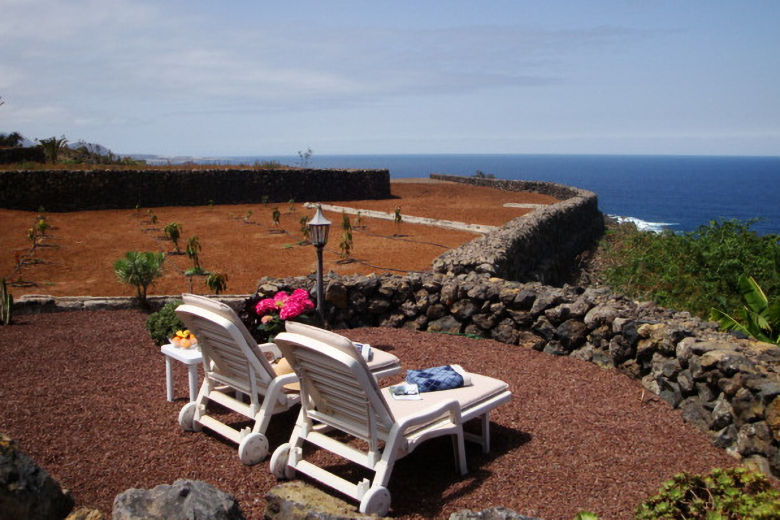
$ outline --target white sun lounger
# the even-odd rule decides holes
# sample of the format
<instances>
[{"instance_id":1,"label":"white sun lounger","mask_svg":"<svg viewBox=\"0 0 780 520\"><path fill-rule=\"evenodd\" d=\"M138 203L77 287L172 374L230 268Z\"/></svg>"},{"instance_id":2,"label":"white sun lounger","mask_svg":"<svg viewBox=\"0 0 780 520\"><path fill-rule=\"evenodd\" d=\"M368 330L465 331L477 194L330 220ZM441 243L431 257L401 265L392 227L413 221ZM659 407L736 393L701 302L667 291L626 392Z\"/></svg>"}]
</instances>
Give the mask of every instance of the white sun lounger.
<instances>
[{"instance_id":1,"label":"white sun lounger","mask_svg":"<svg viewBox=\"0 0 780 520\"><path fill-rule=\"evenodd\" d=\"M205 427L238 444L238 456L244 464L251 465L263 460L269 452L268 440L265 434L272 416L288 410L300 401L297 378L294 372L287 373L277 369L282 352L272 343L258 345L235 312L225 304L202 296L183 294L184 305L180 305L175 312L198 339L203 359L204 379L196 400L184 406L179 414L179 423L186 431L197 431ZM214 415L208 413L206 404L213 401L254 421L253 426L238 430L222 422ZM400 372L399 358L375 348L374 360L369 364L381 377ZM326 338L332 334L331 342L339 339L351 344L345 337L309 326L309 333ZM244 396L248 396L249 404L245 403Z\"/></svg>"},{"instance_id":2,"label":"white sun lounger","mask_svg":"<svg viewBox=\"0 0 780 520\"><path fill-rule=\"evenodd\" d=\"M394 400L387 389L380 389L363 359L352 349L336 347L299 334L281 333L274 340L299 376L301 387L301 409L289 442L278 447L272 455L269 469L279 478L293 478L298 471L360 502L359 510L363 513L385 515L390 507L390 494L387 488L395 461L413 451L421 442L436 436L452 435L456 454L456 463L462 475L467 472L464 444L464 437L479 442L486 453L489 449L489 411L512 398L506 382L485 376L470 374L472 386L420 394L423 400ZM303 446L306 441L374 471L374 479L353 483L304 459ZM367 443L365 452L325 433L330 431L344 432ZM481 435L464 435L463 423L474 418L481 419Z\"/></svg>"}]
</instances>

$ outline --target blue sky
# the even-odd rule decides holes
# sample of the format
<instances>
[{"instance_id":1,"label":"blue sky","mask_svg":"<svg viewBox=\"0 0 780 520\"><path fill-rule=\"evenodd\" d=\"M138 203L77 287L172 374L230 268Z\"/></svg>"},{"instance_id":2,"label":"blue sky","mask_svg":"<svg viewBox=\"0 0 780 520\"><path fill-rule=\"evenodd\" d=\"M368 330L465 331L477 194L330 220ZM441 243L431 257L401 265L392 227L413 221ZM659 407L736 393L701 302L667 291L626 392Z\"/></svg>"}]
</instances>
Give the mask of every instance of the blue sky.
<instances>
[{"instance_id":1,"label":"blue sky","mask_svg":"<svg viewBox=\"0 0 780 520\"><path fill-rule=\"evenodd\" d=\"M426 153L532 153L780 155L780 2L703 0L565 1L344 1L234 2L103 0L0 0L0 132L19 131L30 139L57 136L103 144L117 153L208 156L294 154L309 147L317 154Z\"/></svg>"}]
</instances>

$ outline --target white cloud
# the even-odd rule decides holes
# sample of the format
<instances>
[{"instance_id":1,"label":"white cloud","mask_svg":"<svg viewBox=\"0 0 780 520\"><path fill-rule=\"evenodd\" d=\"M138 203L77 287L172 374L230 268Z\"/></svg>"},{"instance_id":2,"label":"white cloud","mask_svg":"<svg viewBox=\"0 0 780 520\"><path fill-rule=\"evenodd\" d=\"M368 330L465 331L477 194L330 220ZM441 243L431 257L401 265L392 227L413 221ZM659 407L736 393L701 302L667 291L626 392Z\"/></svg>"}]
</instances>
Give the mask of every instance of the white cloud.
<instances>
[{"instance_id":1,"label":"white cloud","mask_svg":"<svg viewBox=\"0 0 780 520\"><path fill-rule=\"evenodd\" d=\"M365 135L367 125L395 143L468 138L547 135L579 140L570 134L620 136L626 128L646 126L650 133L672 128L700 129L717 122L700 94L705 77L697 68L701 59L686 56L689 31L669 31L665 23L647 23L581 6L580 11L599 11L599 16L578 20L574 8L553 8L555 22L538 22L516 14L524 10L509 2L491 10L516 9L513 13L474 20L421 7L432 18L409 24L410 14L398 15L412 4L403 2L391 9L373 7L337 16L344 5L307 4L296 8L280 4L241 2L219 5L205 2L116 0L30 1L0 0L0 93L7 102L0 110L0 128L59 134L78 130L91 140L114 136L113 148L143 149L154 139L170 138L195 148L212 138L206 127L232 145L241 141L248 150L261 138L268 142L324 134L321 139L348 143ZM776 104L768 86L746 98L741 84L711 96L727 133L758 125L769 127ZM771 85L776 74L769 66L765 85ZM750 69L745 69L726 78L749 77ZM335 14L320 20L308 10ZM702 47L715 54L709 39ZM298 9L305 15L299 20L291 13ZM711 29L725 38L732 33ZM471 128L467 137L456 129Z\"/></svg>"}]
</instances>

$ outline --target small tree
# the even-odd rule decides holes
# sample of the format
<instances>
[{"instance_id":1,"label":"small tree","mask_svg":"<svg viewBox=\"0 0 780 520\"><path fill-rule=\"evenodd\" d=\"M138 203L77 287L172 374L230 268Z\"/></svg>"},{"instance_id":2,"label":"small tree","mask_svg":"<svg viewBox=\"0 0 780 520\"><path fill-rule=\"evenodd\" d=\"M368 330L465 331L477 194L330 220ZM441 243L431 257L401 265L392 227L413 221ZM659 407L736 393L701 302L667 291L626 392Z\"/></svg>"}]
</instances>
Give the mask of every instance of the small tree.
<instances>
[{"instance_id":1,"label":"small tree","mask_svg":"<svg viewBox=\"0 0 780 520\"><path fill-rule=\"evenodd\" d=\"M128 251L125 256L114 263L114 271L119 281L136 287L138 301L144 307L148 307L147 294L148 287L153 283L155 279L163 275L163 265L165 257L164 253L158 252L148 252Z\"/></svg>"},{"instance_id":2,"label":"small tree","mask_svg":"<svg viewBox=\"0 0 780 520\"><path fill-rule=\"evenodd\" d=\"M205 283L208 288L213 291L217 295L226 290L227 286L228 277L226 273L210 273L206 278Z\"/></svg>"},{"instance_id":3,"label":"small tree","mask_svg":"<svg viewBox=\"0 0 780 520\"><path fill-rule=\"evenodd\" d=\"M353 246L352 226L351 225L350 220L347 214L343 212L342 215L342 229L343 231L342 240L339 245L341 258L346 259L350 257Z\"/></svg>"},{"instance_id":4,"label":"small tree","mask_svg":"<svg viewBox=\"0 0 780 520\"><path fill-rule=\"evenodd\" d=\"M202 249L201 244L197 236L193 236L188 238L185 250L186 255L193 263L193 269L197 275L202 272L202 268L199 262L199 253Z\"/></svg>"},{"instance_id":5,"label":"small tree","mask_svg":"<svg viewBox=\"0 0 780 520\"><path fill-rule=\"evenodd\" d=\"M310 238L310 228L308 224L310 218L304 215L299 220L300 230L304 238L304 242L308 242Z\"/></svg>"},{"instance_id":6,"label":"small tree","mask_svg":"<svg viewBox=\"0 0 780 520\"><path fill-rule=\"evenodd\" d=\"M41 236L45 236L46 232L51 226L43 215L39 215L36 225L37 231Z\"/></svg>"},{"instance_id":7,"label":"small tree","mask_svg":"<svg viewBox=\"0 0 780 520\"><path fill-rule=\"evenodd\" d=\"M311 148L307 148L306 152L302 151L297 152L300 159L299 164L300 167L307 168L311 159L313 152Z\"/></svg>"},{"instance_id":8,"label":"small tree","mask_svg":"<svg viewBox=\"0 0 780 520\"><path fill-rule=\"evenodd\" d=\"M40 143L49 162L56 163L58 160L60 152L64 149L67 143L67 139L63 136L59 139L53 137L46 139L40 140Z\"/></svg>"},{"instance_id":9,"label":"small tree","mask_svg":"<svg viewBox=\"0 0 780 520\"><path fill-rule=\"evenodd\" d=\"M401 213L401 209L400 206L395 208L394 213L394 221L396 229L396 235L398 235L400 231L400 227L403 221Z\"/></svg>"},{"instance_id":10,"label":"small tree","mask_svg":"<svg viewBox=\"0 0 780 520\"><path fill-rule=\"evenodd\" d=\"M35 227L31 227L28 229L27 236L28 240L30 240L32 244L33 249L37 248L38 242L38 235Z\"/></svg>"},{"instance_id":11,"label":"small tree","mask_svg":"<svg viewBox=\"0 0 780 520\"><path fill-rule=\"evenodd\" d=\"M23 137L17 132L13 132L9 134L4 134L0 135L0 146L13 147L18 147L22 145ZM2 100L0 97L0 105L2 105Z\"/></svg>"},{"instance_id":12,"label":"small tree","mask_svg":"<svg viewBox=\"0 0 780 520\"><path fill-rule=\"evenodd\" d=\"M279 227L280 216L280 212L278 208L279 207L275 207L272 212L272 217L273 223L275 227Z\"/></svg>"},{"instance_id":13,"label":"small tree","mask_svg":"<svg viewBox=\"0 0 780 520\"><path fill-rule=\"evenodd\" d=\"M175 247L175 250L178 254L180 251L178 241L181 235L182 228L181 224L175 222L171 222L163 228L164 234L168 240L172 241Z\"/></svg>"}]
</instances>

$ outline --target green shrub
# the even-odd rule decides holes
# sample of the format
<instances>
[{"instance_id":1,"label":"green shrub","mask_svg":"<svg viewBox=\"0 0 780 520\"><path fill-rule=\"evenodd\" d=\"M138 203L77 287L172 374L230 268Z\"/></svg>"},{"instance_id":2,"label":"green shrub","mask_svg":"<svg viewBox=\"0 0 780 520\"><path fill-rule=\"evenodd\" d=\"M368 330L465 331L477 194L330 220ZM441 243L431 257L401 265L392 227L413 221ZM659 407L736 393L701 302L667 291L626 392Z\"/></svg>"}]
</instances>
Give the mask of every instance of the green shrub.
<instances>
[{"instance_id":1,"label":"green shrub","mask_svg":"<svg viewBox=\"0 0 780 520\"><path fill-rule=\"evenodd\" d=\"M148 306L147 297L147 292L148 286L152 284L154 280L162 275L165 255L159 252L146 252L128 251L125 256L114 263L115 274L120 282L135 286L137 291L137 298L142 306Z\"/></svg>"},{"instance_id":2,"label":"green shrub","mask_svg":"<svg viewBox=\"0 0 780 520\"><path fill-rule=\"evenodd\" d=\"M174 222L170 222L163 228L163 232L166 238L174 243L175 250L178 254L179 251L179 246L178 241L181 236L182 228L181 224Z\"/></svg>"},{"instance_id":3,"label":"green shrub","mask_svg":"<svg viewBox=\"0 0 780 520\"><path fill-rule=\"evenodd\" d=\"M780 518L780 493L772 487L767 478L763 474L750 472L743 468L723 469L717 468L705 476L683 473L664 483L657 494L640 505L635 512L635 519L640 520L676 520L680 519L723 520L767 520Z\"/></svg>"},{"instance_id":4,"label":"green shrub","mask_svg":"<svg viewBox=\"0 0 780 520\"><path fill-rule=\"evenodd\" d=\"M207 275L205 282L206 286L211 290L217 295L226 290L227 286L228 276L226 273L212 272Z\"/></svg>"},{"instance_id":5,"label":"green shrub","mask_svg":"<svg viewBox=\"0 0 780 520\"><path fill-rule=\"evenodd\" d=\"M162 345L168 343L168 339L174 336L177 330L182 330L186 328L184 323L178 318L174 311L183 302L179 300L175 300L166 304L157 312L151 314L148 318L146 323L146 327L151 337L157 345Z\"/></svg>"},{"instance_id":6,"label":"green shrub","mask_svg":"<svg viewBox=\"0 0 780 520\"><path fill-rule=\"evenodd\" d=\"M780 246L777 235L761 236L749 229L753 221L743 223L737 220L713 221L694 232L676 234L668 231L661 234L639 231L632 225L619 225L615 231L609 232L605 240L606 260L604 279L610 286L634 298L652 300L660 305L689 311L705 318L710 308L716 307L730 313L743 306L739 280L741 275L752 275L770 296L780 292Z\"/></svg>"},{"instance_id":7,"label":"green shrub","mask_svg":"<svg viewBox=\"0 0 780 520\"><path fill-rule=\"evenodd\" d=\"M770 301L762 289L752 277L742 275L739 279L744 306L731 315L713 307L710 312L710 319L718 321L722 329L740 331L760 341L780 345L780 297Z\"/></svg>"}]
</instances>

